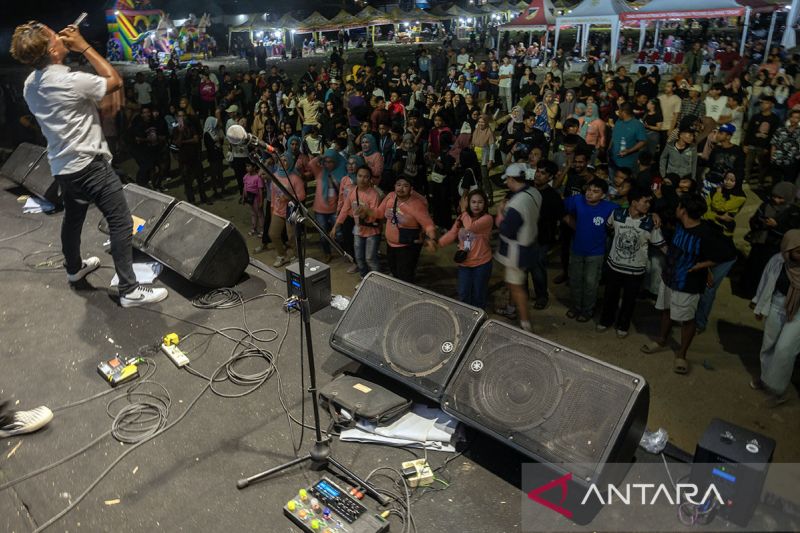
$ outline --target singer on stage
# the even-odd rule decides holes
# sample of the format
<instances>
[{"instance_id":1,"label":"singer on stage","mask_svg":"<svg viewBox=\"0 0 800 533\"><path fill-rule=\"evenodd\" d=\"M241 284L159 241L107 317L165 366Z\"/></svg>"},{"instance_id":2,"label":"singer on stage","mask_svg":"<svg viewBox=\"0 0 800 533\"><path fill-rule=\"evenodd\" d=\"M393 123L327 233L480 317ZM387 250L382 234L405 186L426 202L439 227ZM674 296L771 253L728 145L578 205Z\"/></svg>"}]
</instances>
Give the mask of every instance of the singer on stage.
<instances>
[{"instance_id":1,"label":"singer on stage","mask_svg":"<svg viewBox=\"0 0 800 533\"><path fill-rule=\"evenodd\" d=\"M80 247L81 231L90 201L98 207L108 222L111 242L111 253L119 279L120 303L124 308L158 302L167 297L167 289L139 287L132 266L132 221L119 178L111 167L111 154L101 129L98 105L104 97L122 89L123 80L113 67L83 38L76 25L71 25L57 33L41 22L31 21L17 27L12 38L11 54L17 60L35 69L25 81L23 94L47 141L48 157L52 173L60 185L64 199L64 214L61 237L68 282L75 283L100 266L98 257L81 258ZM70 51L83 55L98 74L72 71L62 63Z\"/></svg>"}]
</instances>

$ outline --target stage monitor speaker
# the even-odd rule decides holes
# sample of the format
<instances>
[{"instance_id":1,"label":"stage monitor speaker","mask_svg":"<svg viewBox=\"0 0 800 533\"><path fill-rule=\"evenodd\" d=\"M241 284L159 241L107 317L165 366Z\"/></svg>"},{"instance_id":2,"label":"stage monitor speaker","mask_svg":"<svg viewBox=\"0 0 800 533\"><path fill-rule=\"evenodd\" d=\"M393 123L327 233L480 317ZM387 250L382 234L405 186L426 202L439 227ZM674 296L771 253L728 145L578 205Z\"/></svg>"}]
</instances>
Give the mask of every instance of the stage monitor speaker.
<instances>
[{"instance_id":1,"label":"stage monitor speaker","mask_svg":"<svg viewBox=\"0 0 800 533\"><path fill-rule=\"evenodd\" d=\"M445 390L442 406L445 411L461 421L498 439L539 462L560 465L584 483L607 481L606 463L630 463L645 428L649 404L649 388L641 376L553 343L545 339L494 320L490 320L483 324Z\"/></svg>"},{"instance_id":2,"label":"stage monitor speaker","mask_svg":"<svg viewBox=\"0 0 800 533\"><path fill-rule=\"evenodd\" d=\"M36 161L36 162L25 177L22 184L26 189L42 199L46 200L55 206L60 206L61 202L60 188L52 174L46 153Z\"/></svg>"},{"instance_id":3,"label":"stage monitor speaker","mask_svg":"<svg viewBox=\"0 0 800 533\"><path fill-rule=\"evenodd\" d=\"M22 186L25 178L34 166L44 156L45 158L46 149L40 146L28 143L21 143L17 147L5 162L0 170L0 175Z\"/></svg>"},{"instance_id":4,"label":"stage monitor speaker","mask_svg":"<svg viewBox=\"0 0 800 533\"><path fill-rule=\"evenodd\" d=\"M140 227L134 227L133 246L142 251L148 238L177 201L174 197L135 184L131 183L124 186L123 192L132 216L142 220ZM110 233L107 222L104 217L99 224L100 231L106 234Z\"/></svg>"},{"instance_id":5,"label":"stage monitor speaker","mask_svg":"<svg viewBox=\"0 0 800 533\"><path fill-rule=\"evenodd\" d=\"M232 223L185 202L178 202L168 212L146 240L143 251L190 281L209 288L229 287L235 285L240 279L249 262L249 255L244 238Z\"/></svg>"},{"instance_id":6,"label":"stage monitor speaker","mask_svg":"<svg viewBox=\"0 0 800 533\"><path fill-rule=\"evenodd\" d=\"M440 399L445 385L475 332L485 318L484 311L416 286L373 271L365 277L331 335L330 344L332 348L405 384L434 400Z\"/></svg>"}]
</instances>

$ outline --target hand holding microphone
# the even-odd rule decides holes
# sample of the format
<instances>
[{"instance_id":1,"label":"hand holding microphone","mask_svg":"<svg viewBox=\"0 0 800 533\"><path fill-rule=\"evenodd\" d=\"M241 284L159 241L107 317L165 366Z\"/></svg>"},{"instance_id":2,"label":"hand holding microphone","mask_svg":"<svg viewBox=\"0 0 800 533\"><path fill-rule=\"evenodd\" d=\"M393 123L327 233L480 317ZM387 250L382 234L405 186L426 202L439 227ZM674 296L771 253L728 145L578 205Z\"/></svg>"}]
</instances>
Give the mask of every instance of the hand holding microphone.
<instances>
[{"instance_id":1,"label":"hand holding microphone","mask_svg":"<svg viewBox=\"0 0 800 533\"><path fill-rule=\"evenodd\" d=\"M79 32L79 26L88 14L84 12L76 19L74 23L61 30L58 35L68 50L82 53L90 47L90 46L83 36Z\"/></svg>"},{"instance_id":2,"label":"hand holding microphone","mask_svg":"<svg viewBox=\"0 0 800 533\"><path fill-rule=\"evenodd\" d=\"M247 132L241 125L235 124L227 129L226 136L231 145L238 146L256 146L271 154L277 153L277 150L272 146L263 141L256 136Z\"/></svg>"}]
</instances>

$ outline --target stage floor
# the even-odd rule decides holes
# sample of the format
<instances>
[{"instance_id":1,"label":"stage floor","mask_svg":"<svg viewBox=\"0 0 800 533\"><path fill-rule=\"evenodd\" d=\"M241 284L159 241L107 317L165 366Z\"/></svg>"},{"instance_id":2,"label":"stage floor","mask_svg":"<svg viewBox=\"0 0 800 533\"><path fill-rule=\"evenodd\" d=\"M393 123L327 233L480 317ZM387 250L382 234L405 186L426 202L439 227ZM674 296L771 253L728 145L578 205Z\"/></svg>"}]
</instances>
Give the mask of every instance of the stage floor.
<instances>
[{"instance_id":1,"label":"stage floor","mask_svg":"<svg viewBox=\"0 0 800 533\"><path fill-rule=\"evenodd\" d=\"M10 183L0 179L0 270L3 282L0 286L0 396L23 410L44 404L54 409L109 389L96 372L97 363L116 355L149 354L159 365L152 379L164 385L172 398L168 422L181 421L162 435L131 452L108 473L69 514L55 522L50 531L296 531L280 509L298 490L317 481L321 475L301 465L241 491L236 489L237 480L295 457L291 433L299 440L299 426L289 423L280 402L277 374L253 393L240 398L222 398L205 389L207 382L175 367L156 347L165 333L176 332L182 336L203 329L186 321L218 329L243 325L243 308L207 310L194 307L191 299L205 292L166 270L156 283L171 290L168 300L148 308L122 309L106 289L114 273L111 259L102 246L107 237L96 230L100 212L90 209L83 235L83 254L100 256L104 266L77 286L67 285L63 270L32 270L24 265L58 256L61 214L23 216ZM520 465L530 460L487 437L468 431L468 450L461 456L430 451L428 457L434 469L452 459L438 475L451 483L447 489L413 497L412 510L419 531L501 532L547 530L553 513L543 508L534 512L537 524L522 523L523 494L520 490ZM132 446L119 443L109 435L70 461L0 493L0 530L21 532L34 530L78 498L113 461ZM112 429L105 405L115 393L56 413L50 426L32 435L0 441L0 485L71 454ZM246 304L246 319L251 329L274 328L279 339L261 344L275 354L286 406L299 419L302 401L299 315L281 311L284 282L250 266L237 288L245 299L271 293ZM395 467L421 453L379 446L333 442L334 457L363 476L377 467ZM344 369L357 371L358 365L331 350L327 339L339 313L330 308L315 314L312 321L319 379L322 384ZM235 343L218 336L197 336L183 344L196 370L209 374L229 357ZM300 453L308 451L314 435L307 429ZM768 508L762 518L791 524ZM266 365L253 360L242 369L256 372ZM665 516L665 529L679 526L673 514ZM244 391L225 382L218 387L226 392ZM392 517L392 531L402 531L400 521ZM641 461L661 461L640 451ZM311 423L311 409L306 402L305 421ZM391 484L381 479L378 484L389 489Z\"/></svg>"}]
</instances>

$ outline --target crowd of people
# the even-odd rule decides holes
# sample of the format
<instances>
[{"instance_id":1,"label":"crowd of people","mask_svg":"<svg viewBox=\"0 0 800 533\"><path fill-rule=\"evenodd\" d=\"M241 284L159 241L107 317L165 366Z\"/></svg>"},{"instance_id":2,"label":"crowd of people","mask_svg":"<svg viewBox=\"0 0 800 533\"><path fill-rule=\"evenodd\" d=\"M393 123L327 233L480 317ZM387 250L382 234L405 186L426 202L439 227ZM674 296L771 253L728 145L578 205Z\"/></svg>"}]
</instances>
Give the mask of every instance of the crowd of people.
<instances>
[{"instance_id":1,"label":"crowd of people","mask_svg":"<svg viewBox=\"0 0 800 533\"><path fill-rule=\"evenodd\" d=\"M240 200L251 213L251 235L262 238L255 254L273 248L275 267L293 260L292 202L308 202L321 226L357 259L350 272L362 275L381 268L380 256L385 254L392 276L415 283L419 254L457 243L458 297L466 303L486 308L493 264L501 264L510 298L494 311L533 330L536 312L549 306L551 284L569 283L569 318L583 324L595 319L598 333L612 329L620 339L627 337L637 299L650 294L662 319L657 337L640 348L645 354L671 350L671 327L680 325L679 343L672 368L678 374L688 373L692 339L708 327L717 290L737 262L742 276L736 293L752 299L756 313L767 318L762 350L762 376L750 385L767 390L774 405L783 401L800 344L798 233L800 214L796 183L800 156L800 58L774 48L763 64L738 55L729 45L712 50L697 42L686 52L685 61L663 77L658 68L614 69L589 60L573 82L563 49L556 52L545 69L530 66L526 48L477 51L458 47L432 50L420 45L409 64L393 63L370 47L346 51L335 45L325 66L309 65L298 79L290 79L277 64L258 72L231 73L225 68L193 67L182 81L159 72L151 82L139 76L129 90L124 129L113 140L122 140L139 165L137 182L160 189L169 169L171 151L177 154L188 200L208 203L226 190L225 168L232 167ZM278 151L269 174L250 164L246 147L227 144L225 130L236 123ZM737 214L755 197L761 197L743 241L736 232ZM559 262L559 274L550 281L547 267L551 257ZM270 181L279 179L295 198L288 197ZM325 261L331 260L331 249L321 241Z\"/></svg>"}]
</instances>

